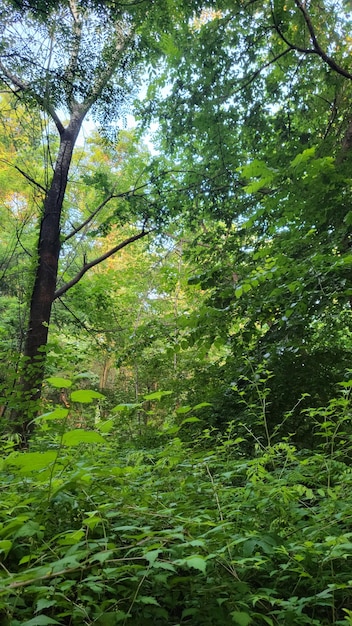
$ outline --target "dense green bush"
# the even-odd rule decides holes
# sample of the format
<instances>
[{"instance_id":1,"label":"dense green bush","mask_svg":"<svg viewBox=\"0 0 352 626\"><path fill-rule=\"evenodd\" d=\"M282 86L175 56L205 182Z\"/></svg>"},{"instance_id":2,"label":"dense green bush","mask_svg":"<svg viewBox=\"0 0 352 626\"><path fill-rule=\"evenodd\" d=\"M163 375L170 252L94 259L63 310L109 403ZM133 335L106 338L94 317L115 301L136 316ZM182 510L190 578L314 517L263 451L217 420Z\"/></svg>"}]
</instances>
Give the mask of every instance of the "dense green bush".
<instances>
[{"instance_id":1,"label":"dense green bush","mask_svg":"<svg viewBox=\"0 0 352 626\"><path fill-rule=\"evenodd\" d=\"M99 423L99 430L65 429L66 412L49 414L37 423L56 424L57 435L45 426L28 451L18 452L4 441L1 470L0 577L1 624L8 626L73 625L90 624L177 625L270 624L351 624L352 608L350 561L352 554L352 471L348 456L352 442L345 427L350 417L347 394L325 409L312 415L321 444L315 452L298 450L286 440L269 446L257 443L253 457L245 455L246 443L230 426L224 435L206 429L186 445L178 435L193 423L189 417L174 436L158 447L137 447L119 439L107 423Z\"/></svg>"}]
</instances>

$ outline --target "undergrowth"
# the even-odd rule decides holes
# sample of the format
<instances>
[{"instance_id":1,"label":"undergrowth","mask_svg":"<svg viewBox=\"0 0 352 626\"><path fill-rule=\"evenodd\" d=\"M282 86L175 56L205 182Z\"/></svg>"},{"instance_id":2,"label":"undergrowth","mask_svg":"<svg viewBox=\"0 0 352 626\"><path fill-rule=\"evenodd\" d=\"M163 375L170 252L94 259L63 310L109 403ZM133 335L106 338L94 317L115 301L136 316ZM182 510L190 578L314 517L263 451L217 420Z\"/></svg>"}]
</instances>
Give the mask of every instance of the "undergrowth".
<instances>
[{"instance_id":1,"label":"undergrowth","mask_svg":"<svg viewBox=\"0 0 352 626\"><path fill-rule=\"evenodd\" d=\"M224 435L204 430L182 442L180 429L154 448L123 442L116 433L67 427L66 413L49 413L41 422L56 425L38 432L29 451L17 452L4 440L1 470L0 543L0 623L4 626L45 626L53 623L65 626L130 624L134 626L191 624L195 626L252 625L352 624L352 469L349 462L350 436L346 431L348 404L337 401L324 411L311 413L320 442L315 451L298 450L287 440L257 447L251 459L244 454L243 438L236 438L232 424Z\"/></svg>"}]
</instances>

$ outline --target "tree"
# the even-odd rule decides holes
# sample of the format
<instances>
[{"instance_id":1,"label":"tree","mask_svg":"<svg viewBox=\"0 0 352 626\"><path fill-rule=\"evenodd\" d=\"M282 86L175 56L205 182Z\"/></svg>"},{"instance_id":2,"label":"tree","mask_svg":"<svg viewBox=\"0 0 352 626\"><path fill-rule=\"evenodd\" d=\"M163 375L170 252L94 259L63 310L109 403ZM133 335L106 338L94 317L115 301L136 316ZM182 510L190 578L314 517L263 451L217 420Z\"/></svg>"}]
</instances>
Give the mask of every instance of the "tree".
<instances>
[{"instance_id":1,"label":"tree","mask_svg":"<svg viewBox=\"0 0 352 626\"><path fill-rule=\"evenodd\" d=\"M150 12L146 12L143 3L93 3L71 0L66 2L48 4L39 2L4 2L0 14L2 41L0 53L0 79L10 92L26 106L40 111L47 136L51 133L53 124L58 136L57 145L47 144L47 156L51 170L44 185L37 181L27 172L26 177L41 192L43 209L41 214L37 250L37 259L30 302L29 318L19 396L22 403L22 417L17 409L12 415L25 440L27 429L36 411L44 374L45 354L53 301L79 280L90 268L125 246L148 235L148 210L144 208L133 235L96 259L84 262L76 277L56 291L59 258L62 247L63 210L73 152L84 120L90 112L103 126L114 125L114 120L125 113L127 103L138 87L139 71L146 59L156 58L161 49L154 43L173 26L169 8L160 1ZM88 217L73 229L73 234L80 233L117 194L112 186L98 207L91 209ZM196 6L188 8L186 3L179 8L191 14ZM23 418L23 399L29 401ZM139 194L129 189L124 195L134 196Z\"/></svg>"},{"instance_id":2,"label":"tree","mask_svg":"<svg viewBox=\"0 0 352 626\"><path fill-rule=\"evenodd\" d=\"M259 365L274 369L280 381L276 396L276 420L281 420L284 411L292 409L313 378L314 403L324 402L332 384L344 376L350 344L351 252L351 226L349 169L351 157L350 96L351 92L350 39L351 16L339 2L334 13L329 3L309 6L296 0L291 2L260 3L220 2L199 22L191 22L177 32L173 41L173 58L161 84L170 83L168 96L155 85L153 102L147 101L146 108L152 117L157 112L163 128L161 148L178 164L185 190L193 184L194 192L188 199L190 221L195 207L203 213L203 229L193 220L195 236L192 254L202 268L193 281L209 291L208 306L218 318L218 326L208 324L209 312L198 322L210 345L219 336L232 347L226 378L228 383L249 373L245 363L250 359L254 368ZM294 389L294 399L287 389Z\"/></svg>"},{"instance_id":3,"label":"tree","mask_svg":"<svg viewBox=\"0 0 352 626\"><path fill-rule=\"evenodd\" d=\"M28 111L19 102L14 109L10 99L2 95L0 102L0 214L1 223L0 244L0 298L1 320L1 369L0 376L1 384L7 389L12 388L14 381L13 373L18 364L19 354L23 347L25 335L27 295L26 294L29 276L32 270L32 255L35 244L35 230L38 198L40 200L37 187L32 185L24 175L25 171L30 172L42 183L44 179L44 171L40 164L42 153L39 139L41 126L39 117Z\"/></svg>"}]
</instances>

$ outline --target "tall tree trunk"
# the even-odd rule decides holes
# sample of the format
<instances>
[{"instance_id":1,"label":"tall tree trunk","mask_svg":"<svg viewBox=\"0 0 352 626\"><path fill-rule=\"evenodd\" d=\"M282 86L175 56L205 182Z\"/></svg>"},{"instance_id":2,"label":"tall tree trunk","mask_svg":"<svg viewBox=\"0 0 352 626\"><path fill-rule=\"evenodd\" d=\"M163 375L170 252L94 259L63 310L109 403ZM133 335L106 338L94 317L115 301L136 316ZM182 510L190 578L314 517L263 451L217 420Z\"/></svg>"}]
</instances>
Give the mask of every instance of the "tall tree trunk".
<instances>
[{"instance_id":1,"label":"tall tree trunk","mask_svg":"<svg viewBox=\"0 0 352 626\"><path fill-rule=\"evenodd\" d=\"M37 263L34 283L30 301L30 313L25 346L21 377L17 394L17 405L12 414L12 428L22 435L22 443L26 444L28 436L33 426L33 419L37 414L45 370L46 351L51 313L57 279L60 249L61 217L63 202L66 190L69 170L76 141L83 119L83 115L73 114L67 127L60 132L60 144L52 180L49 188L45 197L37 248Z\"/></svg>"}]
</instances>

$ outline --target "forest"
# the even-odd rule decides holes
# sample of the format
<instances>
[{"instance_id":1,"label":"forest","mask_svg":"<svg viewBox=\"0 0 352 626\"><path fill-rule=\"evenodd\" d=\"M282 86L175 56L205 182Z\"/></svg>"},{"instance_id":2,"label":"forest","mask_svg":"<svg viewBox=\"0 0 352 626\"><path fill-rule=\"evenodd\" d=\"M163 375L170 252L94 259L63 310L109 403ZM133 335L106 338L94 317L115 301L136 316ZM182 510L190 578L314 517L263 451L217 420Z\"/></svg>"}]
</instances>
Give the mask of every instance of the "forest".
<instances>
[{"instance_id":1,"label":"forest","mask_svg":"<svg viewBox=\"0 0 352 626\"><path fill-rule=\"evenodd\" d=\"M0 0L0 626L225 626L352 625L352 315L352 0Z\"/></svg>"}]
</instances>

